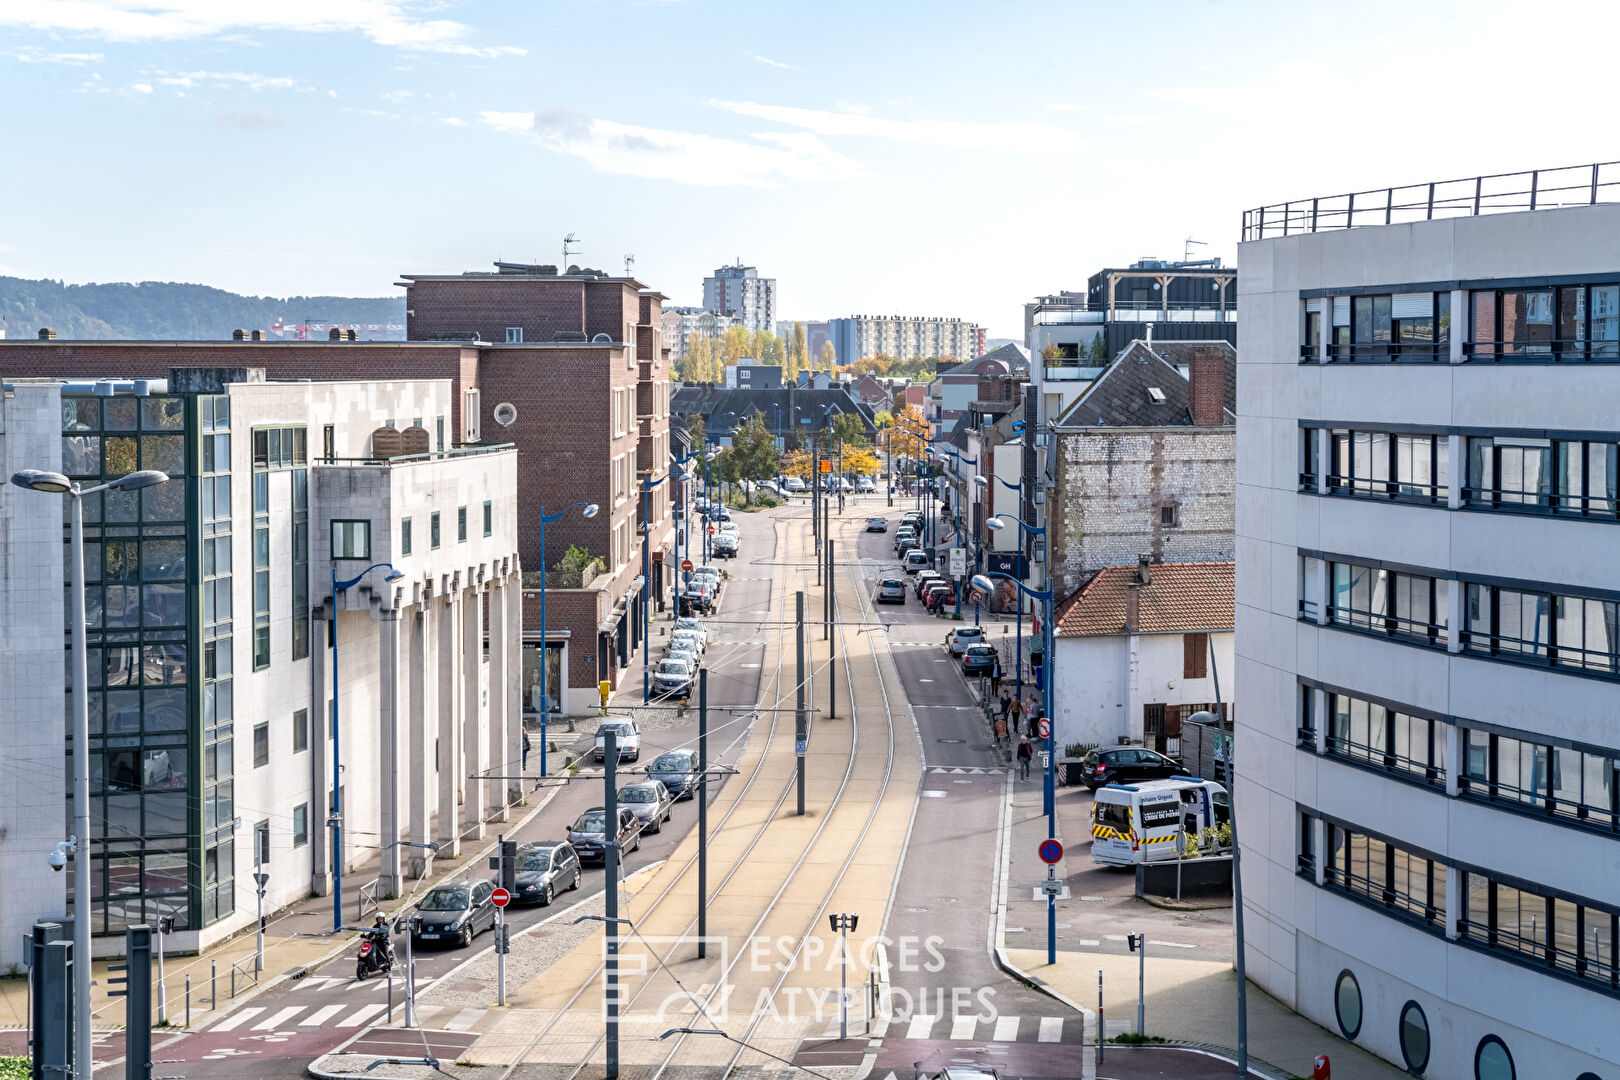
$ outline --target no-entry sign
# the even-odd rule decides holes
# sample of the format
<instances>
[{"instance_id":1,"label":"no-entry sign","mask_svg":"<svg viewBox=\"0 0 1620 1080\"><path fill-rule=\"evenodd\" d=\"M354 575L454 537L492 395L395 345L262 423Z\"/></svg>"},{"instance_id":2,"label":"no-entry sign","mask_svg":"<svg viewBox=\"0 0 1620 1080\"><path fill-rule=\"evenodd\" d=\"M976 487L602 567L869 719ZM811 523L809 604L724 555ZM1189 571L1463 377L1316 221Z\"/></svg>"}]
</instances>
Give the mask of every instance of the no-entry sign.
<instances>
[{"instance_id":1,"label":"no-entry sign","mask_svg":"<svg viewBox=\"0 0 1620 1080\"><path fill-rule=\"evenodd\" d=\"M690 559L683 559L680 565L681 570L689 573L694 569L694 565Z\"/></svg>"},{"instance_id":2,"label":"no-entry sign","mask_svg":"<svg viewBox=\"0 0 1620 1080\"><path fill-rule=\"evenodd\" d=\"M508 905L511 899L511 895L509 891L504 888L496 888L491 895L491 902L498 908L503 908Z\"/></svg>"},{"instance_id":3,"label":"no-entry sign","mask_svg":"<svg viewBox=\"0 0 1620 1080\"><path fill-rule=\"evenodd\" d=\"M1039 857L1047 864L1055 864L1063 858L1063 848L1061 842L1055 839L1048 839L1041 842L1039 849Z\"/></svg>"},{"instance_id":4,"label":"no-entry sign","mask_svg":"<svg viewBox=\"0 0 1620 1080\"><path fill-rule=\"evenodd\" d=\"M1038 720L1037 729L1039 737L1043 739L1051 737L1051 723L1049 718L1042 717Z\"/></svg>"}]
</instances>

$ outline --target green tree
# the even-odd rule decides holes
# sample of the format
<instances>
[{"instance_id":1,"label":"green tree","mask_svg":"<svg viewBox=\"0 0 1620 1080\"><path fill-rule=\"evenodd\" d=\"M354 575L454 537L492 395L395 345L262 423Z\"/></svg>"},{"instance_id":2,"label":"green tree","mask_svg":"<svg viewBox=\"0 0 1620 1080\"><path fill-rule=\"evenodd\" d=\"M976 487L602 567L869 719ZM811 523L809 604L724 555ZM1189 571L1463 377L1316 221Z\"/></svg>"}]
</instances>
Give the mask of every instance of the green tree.
<instances>
[{"instance_id":1,"label":"green tree","mask_svg":"<svg viewBox=\"0 0 1620 1080\"><path fill-rule=\"evenodd\" d=\"M763 416L756 411L733 435L731 445L723 451L721 465L723 478L733 484L746 480L750 486L776 475L778 460L774 438L766 426ZM745 503L751 502L751 492L745 487Z\"/></svg>"},{"instance_id":2,"label":"green tree","mask_svg":"<svg viewBox=\"0 0 1620 1080\"><path fill-rule=\"evenodd\" d=\"M837 366L835 350L830 342L823 342L818 358L818 364L822 369L830 371Z\"/></svg>"},{"instance_id":3,"label":"green tree","mask_svg":"<svg viewBox=\"0 0 1620 1080\"><path fill-rule=\"evenodd\" d=\"M867 445L870 441L865 430L865 426L857 416L841 412L833 418L831 425L833 437L840 440L847 445Z\"/></svg>"},{"instance_id":4,"label":"green tree","mask_svg":"<svg viewBox=\"0 0 1620 1080\"><path fill-rule=\"evenodd\" d=\"M1107 350L1103 334L1100 333L1093 337L1090 350L1090 358L1096 360L1107 360Z\"/></svg>"}]
</instances>

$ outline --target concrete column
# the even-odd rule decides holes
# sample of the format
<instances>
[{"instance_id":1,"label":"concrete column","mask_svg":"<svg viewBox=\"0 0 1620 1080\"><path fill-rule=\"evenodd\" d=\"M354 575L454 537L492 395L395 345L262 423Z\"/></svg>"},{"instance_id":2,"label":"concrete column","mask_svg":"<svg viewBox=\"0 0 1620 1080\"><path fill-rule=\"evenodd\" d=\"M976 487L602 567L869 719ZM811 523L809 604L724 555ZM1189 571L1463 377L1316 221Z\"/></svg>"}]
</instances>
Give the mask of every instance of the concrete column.
<instances>
[{"instance_id":1,"label":"concrete column","mask_svg":"<svg viewBox=\"0 0 1620 1080\"><path fill-rule=\"evenodd\" d=\"M437 687L437 748L439 807L437 832L441 855L459 857L460 833L459 816L462 764L459 716L460 702L457 693L461 655L456 645L459 639L458 590L453 590L442 597L430 616L437 624L432 635Z\"/></svg>"},{"instance_id":2,"label":"concrete column","mask_svg":"<svg viewBox=\"0 0 1620 1080\"><path fill-rule=\"evenodd\" d=\"M1447 652L1460 653L1463 647L1462 634L1464 628L1464 602L1465 586L1461 581L1449 580L1442 583L1446 586L1445 595L1447 626Z\"/></svg>"},{"instance_id":3,"label":"concrete column","mask_svg":"<svg viewBox=\"0 0 1620 1080\"><path fill-rule=\"evenodd\" d=\"M326 824L331 796L330 712L327 702L330 691L330 608L323 606L315 610L311 633L309 723L311 735L309 757L311 801L308 822L312 893L321 896L329 895L331 890L330 835Z\"/></svg>"},{"instance_id":4,"label":"concrete column","mask_svg":"<svg viewBox=\"0 0 1620 1080\"><path fill-rule=\"evenodd\" d=\"M475 585L465 590L461 600L462 702L463 776L470 777L486 774L490 765L483 713L487 706L483 698L483 586ZM487 781L464 780L463 828L469 839L483 839Z\"/></svg>"},{"instance_id":5,"label":"concrete column","mask_svg":"<svg viewBox=\"0 0 1620 1080\"><path fill-rule=\"evenodd\" d=\"M1459 793L1460 787L1459 778L1466 767L1463 732L1462 728L1455 724L1445 724L1443 730L1444 748L1446 768L1445 773L1446 794L1450 797L1456 797Z\"/></svg>"},{"instance_id":6,"label":"concrete column","mask_svg":"<svg viewBox=\"0 0 1620 1080\"><path fill-rule=\"evenodd\" d=\"M1465 363L1464 345L1470 332L1469 293L1465 290L1452 290L1451 295L1451 323L1449 337L1449 361L1453 364Z\"/></svg>"},{"instance_id":7,"label":"concrete column","mask_svg":"<svg viewBox=\"0 0 1620 1080\"><path fill-rule=\"evenodd\" d=\"M1327 693L1319 688L1311 687L1305 691L1313 697L1313 714L1316 718L1315 751L1319 754L1327 753L1327 741L1332 719L1327 710Z\"/></svg>"},{"instance_id":8,"label":"concrete column","mask_svg":"<svg viewBox=\"0 0 1620 1080\"><path fill-rule=\"evenodd\" d=\"M1329 621L1328 615L1332 600L1330 592L1332 583L1328 571L1328 562L1324 559L1318 559L1312 571L1316 575L1317 594L1319 598L1315 618L1318 625L1327 625Z\"/></svg>"},{"instance_id":9,"label":"concrete column","mask_svg":"<svg viewBox=\"0 0 1620 1080\"><path fill-rule=\"evenodd\" d=\"M395 897L400 894L400 848L396 843L400 838L400 749L401 703L399 671L399 610L385 608L379 614L379 786L380 790L379 839L380 857L379 896Z\"/></svg>"},{"instance_id":10,"label":"concrete column","mask_svg":"<svg viewBox=\"0 0 1620 1080\"><path fill-rule=\"evenodd\" d=\"M408 612L409 640L408 707L409 738L406 758L409 819L408 840L415 844L431 843L429 794L433 779L433 746L436 730L429 716L430 697L429 692L427 633L431 620L418 605ZM411 876L420 879L431 871L431 852L421 847L408 848L406 862Z\"/></svg>"},{"instance_id":11,"label":"concrete column","mask_svg":"<svg viewBox=\"0 0 1620 1080\"><path fill-rule=\"evenodd\" d=\"M502 641L506 685L503 696L506 712L503 721L509 758L520 761L523 732L522 673L523 611L520 573L514 556L514 569L504 585L506 626ZM506 803L516 805L523 797L523 784L508 782ZM567 670L565 665L561 670L561 683L552 693L556 694L565 691ZM542 646L542 661L549 656Z\"/></svg>"},{"instance_id":12,"label":"concrete column","mask_svg":"<svg viewBox=\"0 0 1620 1080\"><path fill-rule=\"evenodd\" d=\"M1445 934L1448 939L1457 940L1460 936L1460 924L1463 916L1462 871L1453 866L1448 866L1444 873L1444 897L1442 901L1445 913Z\"/></svg>"},{"instance_id":13,"label":"concrete column","mask_svg":"<svg viewBox=\"0 0 1620 1080\"><path fill-rule=\"evenodd\" d=\"M1315 862L1314 876L1315 884L1321 886L1325 884L1327 864L1332 854L1327 848L1328 836L1328 830L1324 821L1318 817L1312 817L1310 826L1313 831L1313 849L1318 853Z\"/></svg>"},{"instance_id":14,"label":"concrete column","mask_svg":"<svg viewBox=\"0 0 1620 1080\"><path fill-rule=\"evenodd\" d=\"M488 706L484 717L489 749L490 771L499 776L519 775L521 768L521 743L516 754L512 754L505 730L505 722L511 707L507 701L506 656L504 641L507 630L505 611L511 591L504 581L495 581L488 590L489 601L488 650ZM505 794L509 781L501 780L486 784L485 797L491 820L504 822L509 819Z\"/></svg>"},{"instance_id":15,"label":"concrete column","mask_svg":"<svg viewBox=\"0 0 1620 1080\"><path fill-rule=\"evenodd\" d=\"M1468 463L1466 459L1466 439L1460 435L1449 435L1448 440L1448 486L1447 503L1448 509L1456 510L1463 505L1463 489L1468 480Z\"/></svg>"},{"instance_id":16,"label":"concrete column","mask_svg":"<svg viewBox=\"0 0 1620 1080\"><path fill-rule=\"evenodd\" d=\"M1313 436L1316 440L1318 470L1316 479L1317 493L1326 494L1329 489L1328 477L1332 470L1331 452L1332 448L1331 428L1314 428Z\"/></svg>"}]
</instances>

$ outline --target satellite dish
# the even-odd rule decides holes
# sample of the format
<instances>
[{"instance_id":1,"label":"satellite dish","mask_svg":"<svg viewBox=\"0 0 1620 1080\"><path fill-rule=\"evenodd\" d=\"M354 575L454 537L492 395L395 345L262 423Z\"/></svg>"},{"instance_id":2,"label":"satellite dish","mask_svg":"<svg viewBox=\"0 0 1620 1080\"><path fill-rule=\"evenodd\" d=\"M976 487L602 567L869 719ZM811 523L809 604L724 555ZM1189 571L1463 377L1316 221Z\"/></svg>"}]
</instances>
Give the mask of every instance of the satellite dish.
<instances>
[{"instance_id":1,"label":"satellite dish","mask_svg":"<svg viewBox=\"0 0 1620 1080\"><path fill-rule=\"evenodd\" d=\"M598 333L591 339L593 343L611 343L613 339L605 333Z\"/></svg>"},{"instance_id":2,"label":"satellite dish","mask_svg":"<svg viewBox=\"0 0 1620 1080\"><path fill-rule=\"evenodd\" d=\"M492 414L494 421L503 426L509 426L514 423L517 417L517 411L514 405L508 402L503 402L495 407Z\"/></svg>"}]
</instances>

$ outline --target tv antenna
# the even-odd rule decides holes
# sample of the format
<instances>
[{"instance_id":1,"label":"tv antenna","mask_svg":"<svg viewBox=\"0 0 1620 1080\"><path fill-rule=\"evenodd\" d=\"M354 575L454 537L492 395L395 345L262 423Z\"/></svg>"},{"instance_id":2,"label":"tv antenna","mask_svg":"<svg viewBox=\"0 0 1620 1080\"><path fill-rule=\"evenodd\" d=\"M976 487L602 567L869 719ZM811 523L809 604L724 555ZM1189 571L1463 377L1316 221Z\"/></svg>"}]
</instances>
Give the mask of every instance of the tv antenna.
<instances>
[{"instance_id":1,"label":"tv antenna","mask_svg":"<svg viewBox=\"0 0 1620 1080\"><path fill-rule=\"evenodd\" d=\"M635 261L635 254L627 254L622 257L625 265L625 277L633 277L632 268Z\"/></svg>"},{"instance_id":2,"label":"tv antenna","mask_svg":"<svg viewBox=\"0 0 1620 1080\"><path fill-rule=\"evenodd\" d=\"M569 256L578 252L578 246L570 247L577 244L576 234L571 232L563 238L562 259L562 264L561 271L566 274L568 264Z\"/></svg>"},{"instance_id":3,"label":"tv antenna","mask_svg":"<svg viewBox=\"0 0 1620 1080\"><path fill-rule=\"evenodd\" d=\"M1184 246L1184 262L1190 262L1191 247L1196 245L1199 246L1207 246L1207 242L1197 240L1189 236L1185 241Z\"/></svg>"}]
</instances>

